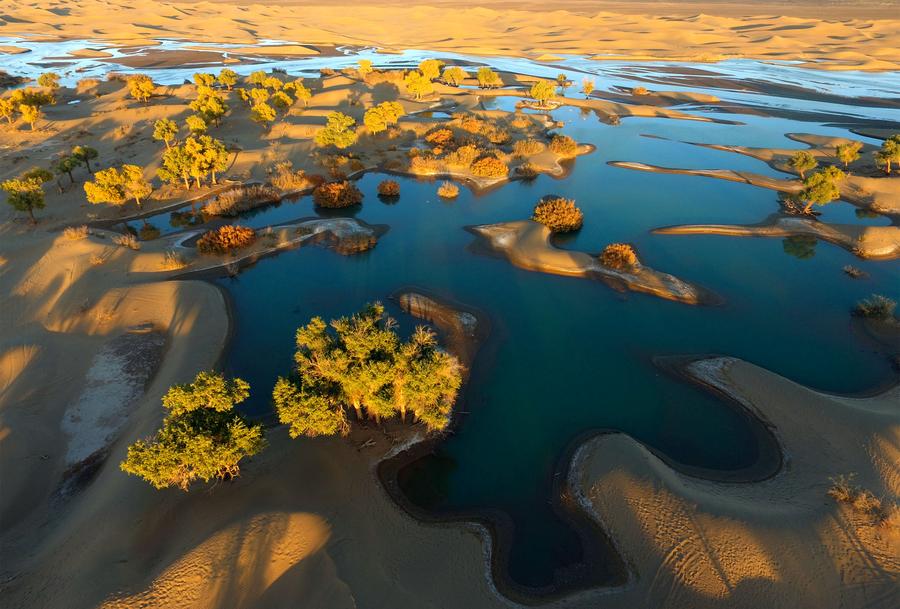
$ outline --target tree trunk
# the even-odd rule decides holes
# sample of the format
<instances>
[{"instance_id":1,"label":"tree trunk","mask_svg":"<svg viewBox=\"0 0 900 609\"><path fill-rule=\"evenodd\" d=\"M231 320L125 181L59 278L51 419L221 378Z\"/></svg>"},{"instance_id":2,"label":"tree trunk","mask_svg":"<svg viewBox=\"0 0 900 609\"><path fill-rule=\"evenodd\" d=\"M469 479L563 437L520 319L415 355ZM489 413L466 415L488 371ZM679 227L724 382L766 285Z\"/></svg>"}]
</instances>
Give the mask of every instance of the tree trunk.
<instances>
[{"instance_id":1,"label":"tree trunk","mask_svg":"<svg viewBox=\"0 0 900 609\"><path fill-rule=\"evenodd\" d=\"M354 401L353 404L353 408L355 409L356 415L357 420L362 420L362 410L361 405L358 401Z\"/></svg>"},{"instance_id":2,"label":"tree trunk","mask_svg":"<svg viewBox=\"0 0 900 609\"><path fill-rule=\"evenodd\" d=\"M35 217L33 212L33 208L29 206L28 209L29 214L32 224L35 225L37 224L37 221Z\"/></svg>"},{"instance_id":3,"label":"tree trunk","mask_svg":"<svg viewBox=\"0 0 900 609\"><path fill-rule=\"evenodd\" d=\"M202 187L202 184L199 176L195 177L196 185L198 189Z\"/></svg>"},{"instance_id":4,"label":"tree trunk","mask_svg":"<svg viewBox=\"0 0 900 609\"><path fill-rule=\"evenodd\" d=\"M212 171L211 172L211 183L214 185L218 184L217 183L216 178L216 174L214 170Z\"/></svg>"},{"instance_id":5,"label":"tree trunk","mask_svg":"<svg viewBox=\"0 0 900 609\"><path fill-rule=\"evenodd\" d=\"M70 177L70 181L73 185L74 183L74 179L73 175L71 171L67 171L67 175Z\"/></svg>"},{"instance_id":6,"label":"tree trunk","mask_svg":"<svg viewBox=\"0 0 900 609\"><path fill-rule=\"evenodd\" d=\"M809 214L813 205L813 203L808 201L803 209L803 213L804 215Z\"/></svg>"}]
</instances>

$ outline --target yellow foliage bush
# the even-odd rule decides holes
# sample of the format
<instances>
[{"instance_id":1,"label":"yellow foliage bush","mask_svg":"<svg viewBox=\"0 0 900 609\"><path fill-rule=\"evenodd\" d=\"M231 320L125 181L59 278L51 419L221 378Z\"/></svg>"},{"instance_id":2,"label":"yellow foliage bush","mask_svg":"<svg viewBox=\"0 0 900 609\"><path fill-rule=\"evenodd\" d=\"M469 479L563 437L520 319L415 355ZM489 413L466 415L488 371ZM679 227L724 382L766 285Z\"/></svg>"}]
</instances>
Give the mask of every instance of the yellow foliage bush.
<instances>
[{"instance_id":1,"label":"yellow foliage bush","mask_svg":"<svg viewBox=\"0 0 900 609\"><path fill-rule=\"evenodd\" d=\"M249 246L256 240L256 234L254 230L247 227L235 225L225 225L204 234L197 242L198 251L205 254L224 254L233 250Z\"/></svg>"}]
</instances>

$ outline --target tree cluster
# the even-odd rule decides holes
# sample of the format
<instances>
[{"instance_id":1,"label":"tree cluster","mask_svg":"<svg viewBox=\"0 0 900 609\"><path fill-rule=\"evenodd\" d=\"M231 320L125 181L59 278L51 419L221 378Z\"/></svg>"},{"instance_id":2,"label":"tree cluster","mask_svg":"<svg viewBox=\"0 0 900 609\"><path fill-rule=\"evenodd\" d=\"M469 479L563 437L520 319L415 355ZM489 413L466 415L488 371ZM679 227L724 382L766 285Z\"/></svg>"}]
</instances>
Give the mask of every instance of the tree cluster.
<instances>
[{"instance_id":1,"label":"tree cluster","mask_svg":"<svg viewBox=\"0 0 900 609\"><path fill-rule=\"evenodd\" d=\"M363 121L370 133L376 134L386 130L389 126L397 124L399 118L405 115L405 111L403 107L399 102L393 101L385 101L366 110Z\"/></svg>"},{"instance_id":2,"label":"tree cluster","mask_svg":"<svg viewBox=\"0 0 900 609\"><path fill-rule=\"evenodd\" d=\"M401 341L397 334L395 321L386 316L382 305L376 302L354 315L333 320L328 324L318 316L297 331L294 375L279 379L273 392L273 399L280 421L289 425L291 437L329 435L347 432L349 426L346 413L352 408L359 419L365 415L378 421L398 415L404 418L409 411L432 431L444 430L449 423L452 407L461 383L461 369L458 360L439 348L434 333L425 327L418 327L408 342Z\"/></svg>"},{"instance_id":3,"label":"tree cluster","mask_svg":"<svg viewBox=\"0 0 900 609\"><path fill-rule=\"evenodd\" d=\"M94 174L94 180L85 183L84 188L87 199L91 204L106 203L117 205L122 205L129 200L133 200L140 207L143 199L149 196L152 191L152 186L143 176L143 169L137 165L125 164L118 168L114 167L99 171Z\"/></svg>"},{"instance_id":4,"label":"tree cluster","mask_svg":"<svg viewBox=\"0 0 900 609\"><path fill-rule=\"evenodd\" d=\"M228 167L228 153L223 143L207 135L191 136L179 144L174 145L169 142L175 137L171 136L172 124L157 121L154 137L159 130L159 138L166 142L167 148L162 157L162 163L156 174L164 181L173 184L183 183L185 188L191 188L191 180L199 188L207 177L212 184L217 184L217 175ZM169 140L163 139L170 136Z\"/></svg>"}]
</instances>

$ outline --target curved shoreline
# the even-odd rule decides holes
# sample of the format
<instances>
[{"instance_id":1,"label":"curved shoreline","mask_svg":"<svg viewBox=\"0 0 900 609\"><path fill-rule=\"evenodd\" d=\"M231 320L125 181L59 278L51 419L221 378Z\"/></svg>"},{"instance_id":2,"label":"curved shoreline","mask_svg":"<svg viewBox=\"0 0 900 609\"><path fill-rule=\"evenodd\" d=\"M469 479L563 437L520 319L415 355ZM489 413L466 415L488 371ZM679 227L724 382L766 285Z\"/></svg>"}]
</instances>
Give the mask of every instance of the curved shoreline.
<instances>
[{"instance_id":1,"label":"curved shoreline","mask_svg":"<svg viewBox=\"0 0 900 609\"><path fill-rule=\"evenodd\" d=\"M673 235L711 235L761 237L777 237L810 236L835 244L849 251L860 258L874 260L891 260L900 257L900 228L893 226L868 226L844 224L827 224L810 219L778 215L774 215L762 223L750 225L727 225L711 224L675 225L654 229L651 233Z\"/></svg>"}]
</instances>

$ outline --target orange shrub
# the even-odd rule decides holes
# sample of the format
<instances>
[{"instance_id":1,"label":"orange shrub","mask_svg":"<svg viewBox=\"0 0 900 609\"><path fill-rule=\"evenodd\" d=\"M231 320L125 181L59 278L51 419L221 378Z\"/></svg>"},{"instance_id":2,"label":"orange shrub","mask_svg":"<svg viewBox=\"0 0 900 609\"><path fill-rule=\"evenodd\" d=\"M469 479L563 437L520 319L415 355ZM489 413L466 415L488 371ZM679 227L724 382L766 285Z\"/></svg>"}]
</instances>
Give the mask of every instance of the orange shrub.
<instances>
[{"instance_id":1,"label":"orange shrub","mask_svg":"<svg viewBox=\"0 0 900 609\"><path fill-rule=\"evenodd\" d=\"M553 232L570 232L580 229L583 223L583 213L575 204L575 200L559 197L544 197L536 206L533 213L532 220L545 225Z\"/></svg>"},{"instance_id":2,"label":"orange shrub","mask_svg":"<svg viewBox=\"0 0 900 609\"><path fill-rule=\"evenodd\" d=\"M561 135L555 135L551 140L549 146L553 152L559 155L567 157L575 156L577 153L578 145L576 141L569 136Z\"/></svg>"},{"instance_id":3,"label":"orange shrub","mask_svg":"<svg viewBox=\"0 0 900 609\"><path fill-rule=\"evenodd\" d=\"M380 196L393 197L399 196L400 192L400 186L398 182L394 180L384 180L377 186L377 191Z\"/></svg>"},{"instance_id":4,"label":"orange shrub","mask_svg":"<svg viewBox=\"0 0 900 609\"><path fill-rule=\"evenodd\" d=\"M544 150L545 146L541 141L534 139L528 139L516 141L513 147L513 154L518 157L525 157L537 154Z\"/></svg>"},{"instance_id":5,"label":"orange shrub","mask_svg":"<svg viewBox=\"0 0 900 609\"><path fill-rule=\"evenodd\" d=\"M437 193L440 197L445 198L454 198L458 196L459 192L459 187L456 185L448 181L444 181L438 189Z\"/></svg>"},{"instance_id":6,"label":"orange shrub","mask_svg":"<svg viewBox=\"0 0 900 609\"><path fill-rule=\"evenodd\" d=\"M470 167L480 153L478 148L474 145L469 144L467 145L461 146L454 151L446 155L445 160L448 165L460 167Z\"/></svg>"},{"instance_id":7,"label":"orange shrub","mask_svg":"<svg viewBox=\"0 0 900 609\"><path fill-rule=\"evenodd\" d=\"M478 177L507 177L509 170L506 164L498 158L493 156L484 156L473 163L471 167L472 174Z\"/></svg>"},{"instance_id":8,"label":"orange shrub","mask_svg":"<svg viewBox=\"0 0 900 609\"><path fill-rule=\"evenodd\" d=\"M363 195L359 189L351 182L345 180L336 182L328 182L321 185L316 188L313 193L313 199L316 206L327 208L345 208L362 203Z\"/></svg>"},{"instance_id":9,"label":"orange shrub","mask_svg":"<svg viewBox=\"0 0 900 609\"><path fill-rule=\"evenodd\" d=\"M256 234L254 230L247 227L235 225L226 225L214 230L209 231L199 238L197 242L197 247L200 252L206 254L224 254L233 250L249 246L256 240Z\"/></svg>"},{"instance_id":10,"label":"orange shrub","mask_svg":"<svg viewBox=\"0 0 900 609\"><path fill-rule=\"evenodd\" d=\"M451 129L444 128L440 128L428 133L425 137L425 141L434 146L446 147L452 145L454 140L454 135Z\"/></svg>"},{"instance_id":11,"label":"orange shrub","mask_svg":"<svg viewBox=\"0 0 900 609\"><path fill-rule=\"evenodd\" d=\"M620 270L629 269L638 263L637 255L631 245L619 243L615 243L609 245L604 249L599 258L601 264L609 268Z\"/></svg>"}]
</instances>

